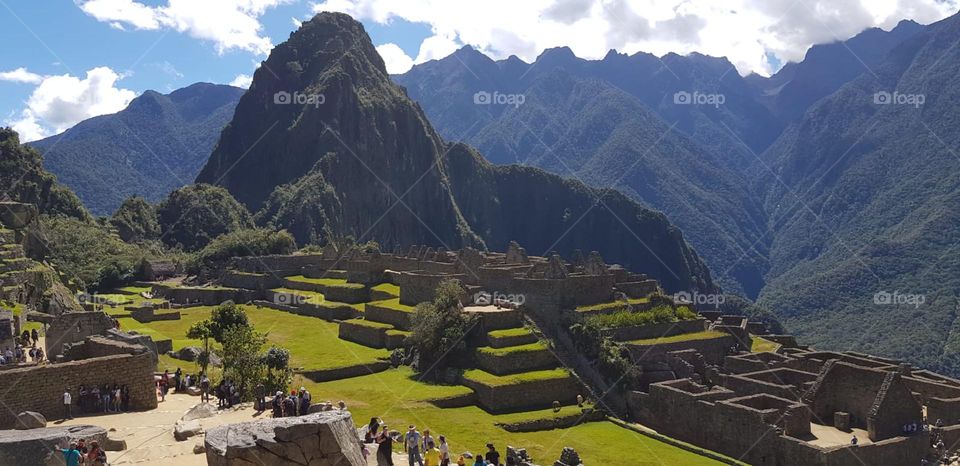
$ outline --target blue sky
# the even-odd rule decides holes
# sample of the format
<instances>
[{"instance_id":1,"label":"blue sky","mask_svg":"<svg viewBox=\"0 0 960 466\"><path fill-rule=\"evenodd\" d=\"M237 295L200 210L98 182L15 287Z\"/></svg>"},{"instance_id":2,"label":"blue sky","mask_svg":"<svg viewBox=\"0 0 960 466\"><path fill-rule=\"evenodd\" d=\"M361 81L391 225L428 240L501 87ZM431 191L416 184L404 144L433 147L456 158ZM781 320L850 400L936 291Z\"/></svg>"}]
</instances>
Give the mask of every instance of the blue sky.
<instances>
[{"instance_id":1,"label":"blue sky","mask_svg":"<svg viewBox=\"0 0 960 466\"><path fill-rule=\"evenodd\" d=\"M626 53L642 51L656 54L696 52L727 57L740 73L770 74L788 61L798 61L812 44L846 39L868 27L890 28L903 19L914 19L926 25L956 12L958 0L802 0L484 0L0 0L0 124L13 126L25 141L50 136L92 116L119 111L133 98L149 88L165 93L199 81L242 84L274 45L286 39L298 22L326 9L345 12L363 22L391 72L403 72L414 64L443 57L467 43L496 59L514 55L531 62L547 47L570 46L579 57L602 58L610 48Z\"/></svg>"}]
</instances>

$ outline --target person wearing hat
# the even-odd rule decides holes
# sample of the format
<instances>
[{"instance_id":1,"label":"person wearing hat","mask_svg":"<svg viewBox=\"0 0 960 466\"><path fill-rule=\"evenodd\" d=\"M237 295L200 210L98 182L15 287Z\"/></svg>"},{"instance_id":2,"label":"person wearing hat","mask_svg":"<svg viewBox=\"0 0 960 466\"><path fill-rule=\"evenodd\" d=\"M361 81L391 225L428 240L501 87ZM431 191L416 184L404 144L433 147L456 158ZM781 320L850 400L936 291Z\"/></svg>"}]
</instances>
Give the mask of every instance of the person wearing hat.
<instances>
[{"instance_id":1,"label":"person wearing hat","mask_svg":"<svg viewBox=\"0 0 960 466\"><path fill-rule=\"evenodd\" d=\"M299 411L301 416L309 413L310 405L311 407L312 397L308 390L305 389L305 387L300 387L299 394L300 406Z\"/></svg>"},{"instance_id":2,"label":"person wearing hat","mask_svg":"<svg viewBox=\"0 0 960 466\"><path fill-rule=\"evenodd\" d=\"M64 449L55 446L52 450L61 452L64 456L64 462L66 466L78 466L82 458L82 455L78 449L76 443L70 443L68 448Z\"/></svg>"},{"instance_id":3,"label":"person wearing hat","mask_svg":"<svg viewBox=\"0 0 960 466\"><path fill-rule=\"evenodd\" d=\"M422 438L421 434L416 429L415 425L410 425L404 439L404 448L408 455L408 460L409 466L416 464L420 466L425 466L420 452L420 445Z\"/></svg>"},{"instance_id":4,"label":"person wearing hat","mask_svg":"<svg viewBox=\"0 0 960 466\"><path fill-rule=\"evenodd\" d=\"M281 391L277 391L272 401L273 415L274 418L278 418L283 416L282 407L282 402L283 394Z\"/></svg>"},{"instance_id":5,"label":"person wearing hat","mask_svg":"<svg viewBox=\"0 0 960 466\"><path fill-rule=\"evenodd\" d=\"M89 450L86 456L86 460L85 464L95 466L106 466L107 464L106 455L105 451L101 448L96 440L91 442Z\"/></svg>"}]
</instances>

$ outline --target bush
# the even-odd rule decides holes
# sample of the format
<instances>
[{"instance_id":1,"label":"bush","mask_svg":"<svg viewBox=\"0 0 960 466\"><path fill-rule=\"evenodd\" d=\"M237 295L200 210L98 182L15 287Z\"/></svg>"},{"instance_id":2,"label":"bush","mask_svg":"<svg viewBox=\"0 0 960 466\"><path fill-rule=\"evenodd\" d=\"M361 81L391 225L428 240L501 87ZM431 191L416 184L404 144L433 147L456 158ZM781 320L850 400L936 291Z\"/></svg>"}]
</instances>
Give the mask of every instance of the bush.
<instances>
[{"instance_id":1,"label":"bush","mask_svg":"<svg viewBox=\"0 0 960 466\"><path fill-rule=\"evenodd\" d=\"M195 251L203 248L214 239L226 233L253 227L252 216L243 205L236 201L230 193L223 188L210 185L201 184L186 186L171 193L156 209L164 243L172 247L180 247L188 251Z\"/></svg>"},{"instance_id":2,"label":"bush","mask_svg":"<svg viewBox=\"0 0 960 466\"><path fill-rule=\"evenodd\" d=\"M596 320L587 319L583 322L575 323L565 326L578 351L587 358L595 362L595 366L606 382L620 389L629 389L637 386L641 372L630 360L628 351L623 345L603 336L603 328L599 326Z\"/></svg>"},{"instance_id":3,"label":"bush","mask_svg":"<svg viewBox=\"0 0 960 466\"><path fill-rule=\"evenodd\" d=\"M127 242L137 243L148 240L157 240L160 236L160 229L155 208L140 197L134 196L126 199L110 219L110 225L116 228L121 239Z\"/></svg>"},{"instance_id":4,"label":"bush","mask_svg":"<svg viewBox=\"0 0 960 466\"><path fill-rule=\"evenodd\" d=\"M695 319L699 316L687 307L683 306L675 308L669 305L661 305L646 311L636 312L627 310L623 310L608 314L591 315L585 320L598 328L616 328L647 325L668 322L672 322Z\"/></svg>"},{"instance_id":5,"label":"bush","mask_svg":"<svg viewBox=\"0 0 960 466\"><path fill-rule=\"evenodd\" d=\"M195 255L188 268L189 273L205 276L223 268L230 258L276 254L289 254L296 251L296 244L293 237L286 230L276 231L264 229L246 229L225 234L216 238Z\"/></svg>"},{"instance_id":6,"label":"bush","mask_svg":"<svg viewBox=\"0 0 960 466\"><path fill-rule=\"evenodd\" d=\"M458 280L447 280L439 284L433 302L420 304L416 307L412 317L412 332L407 341L419 355L419 363L416 369L422 377L435 378L447 368L460 366L468 357L466 341L476 322L476 316L470 316L462 312L461 300L466 294Z\"/></svg>"}]
</instances>

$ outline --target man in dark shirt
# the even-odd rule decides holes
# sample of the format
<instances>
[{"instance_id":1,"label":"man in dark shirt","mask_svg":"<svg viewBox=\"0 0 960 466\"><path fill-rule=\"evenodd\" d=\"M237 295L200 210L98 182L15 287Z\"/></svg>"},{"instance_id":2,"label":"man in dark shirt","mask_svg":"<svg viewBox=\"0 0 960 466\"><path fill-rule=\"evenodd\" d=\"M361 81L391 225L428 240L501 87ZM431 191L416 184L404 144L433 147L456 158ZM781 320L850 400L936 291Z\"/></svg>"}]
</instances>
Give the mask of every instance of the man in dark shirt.
<instances>
[{"instance_id":1,"label":"man in dark shirt","mask_svg":"<svg viewBox=\"0 0 960 466\"><path fill-rule=\"evenodd\" d=\"M485 455L485 461L489 464L493 466L500 466L500 455L497 451L492 443L487 444L488 451Z\"/></svg>"}]
</instances>

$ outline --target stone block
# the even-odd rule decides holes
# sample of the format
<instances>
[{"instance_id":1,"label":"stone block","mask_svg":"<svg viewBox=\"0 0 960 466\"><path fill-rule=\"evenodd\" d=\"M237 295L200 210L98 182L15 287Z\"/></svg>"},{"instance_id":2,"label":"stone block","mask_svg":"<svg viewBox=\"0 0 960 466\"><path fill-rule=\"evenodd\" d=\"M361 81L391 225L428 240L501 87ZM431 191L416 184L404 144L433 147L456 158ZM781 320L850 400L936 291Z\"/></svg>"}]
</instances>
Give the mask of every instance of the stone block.
<instances>
[{"instance_id":1,"label":"stone block","mask_svg":"<svg viewBox=\"0 0 960 466\"><path fill-rule=\"evenodd\" d=\"M834 413L834 427L842 431L850 431L850 414L846 412L841 412L839 411Z\"/></svg>"},{"instance_id":2,"label":"stone block","mask_svg":"<svg viewBox=\"0 0 960 466\"><path fill-rule=\"evenodd\" d=\"M41 428L45 428L47 423L46 419L42 414L30 411L26 411L18 414L17 417L16 429L21 430Z\"/></svg>"}]
</instances>

